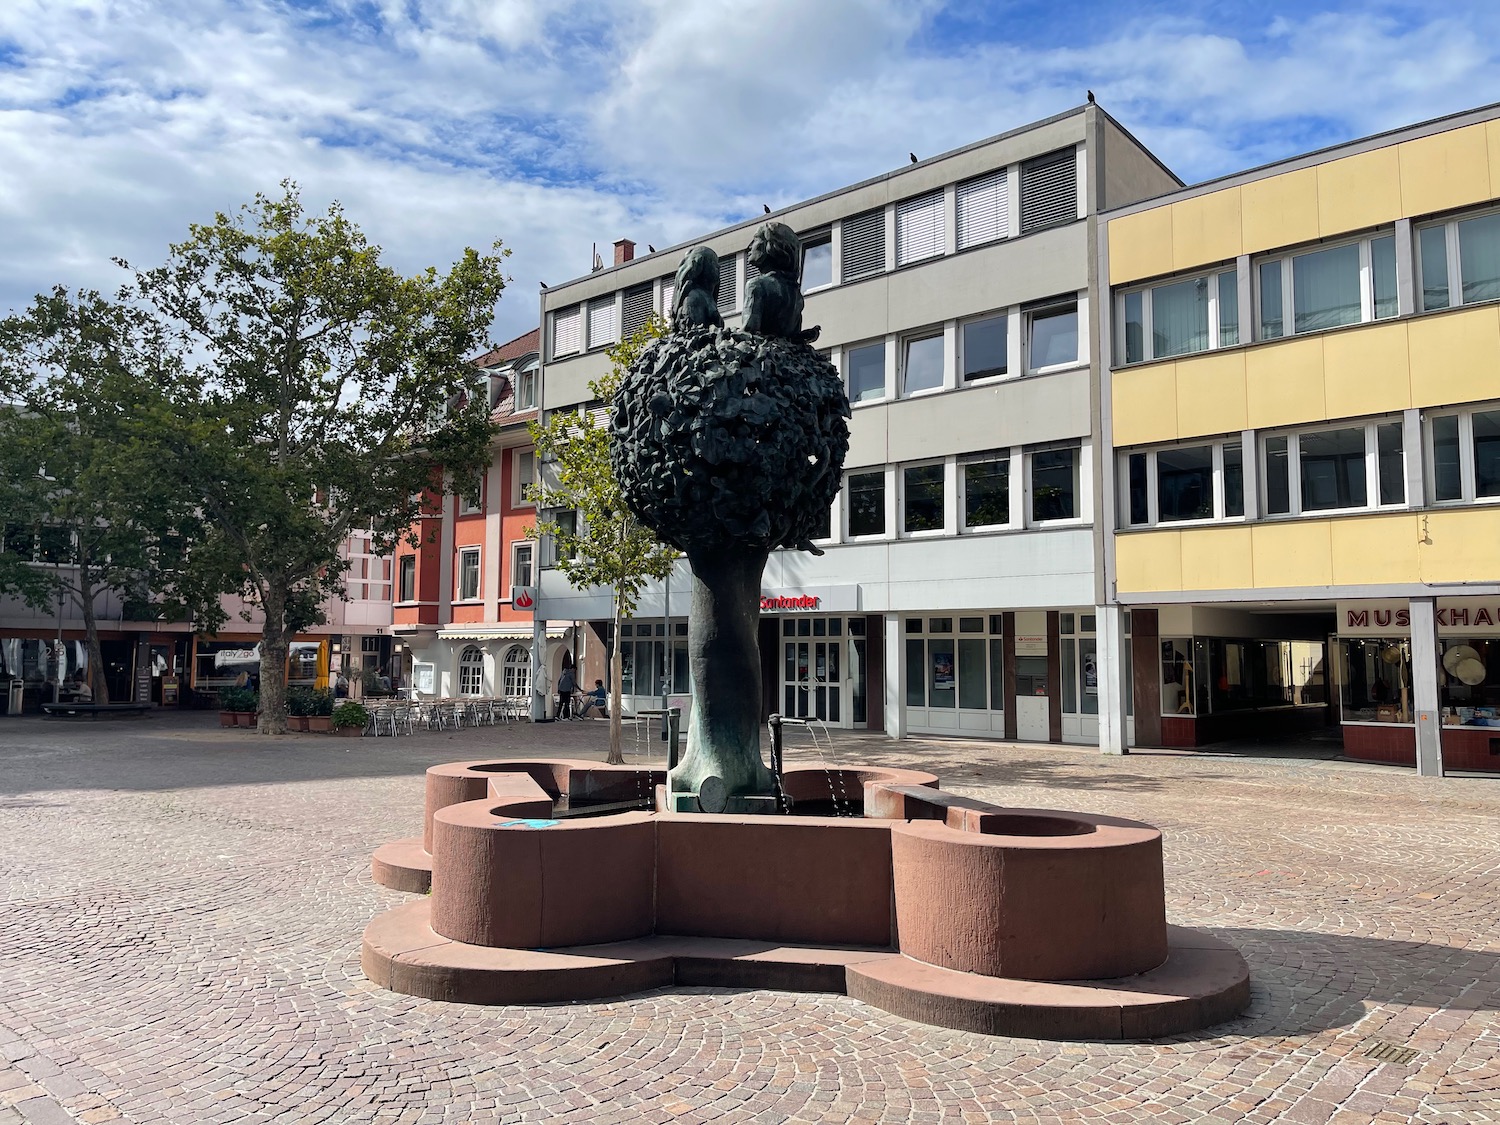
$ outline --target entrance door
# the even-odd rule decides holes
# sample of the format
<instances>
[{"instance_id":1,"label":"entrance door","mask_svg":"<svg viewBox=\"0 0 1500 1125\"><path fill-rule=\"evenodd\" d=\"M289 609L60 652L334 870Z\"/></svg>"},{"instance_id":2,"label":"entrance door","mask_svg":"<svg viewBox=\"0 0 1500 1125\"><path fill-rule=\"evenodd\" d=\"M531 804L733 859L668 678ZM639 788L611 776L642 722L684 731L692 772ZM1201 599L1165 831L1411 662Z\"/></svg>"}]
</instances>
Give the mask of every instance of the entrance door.
<instances>
[{"instance_id":1,"label":"entrance door","mask_svg":"<svg viewBox=\"0 0 1500 1125\"><path fill-rule=\"evenodd\" d=\"M1016 671L1016 693L1015 697L1017 738L1021 741L1045 742L1049 740L1049 725L1050 713L1047 677L1047 658L1043 656L1018 656L1015 661Z\"/></svg>"},{"instance_id":2,"label":"entrance door","mask_svg":"<svg viewBox=\"0 0 1500 1125\"><path fill-rule=\"evenodd\" d=\"M783 714L788 717L801 718L816 717L831 725L844 726L849 721L844 696L844 623L842 618L789 618L783 621Z\"/></svg>"}]
</instances>

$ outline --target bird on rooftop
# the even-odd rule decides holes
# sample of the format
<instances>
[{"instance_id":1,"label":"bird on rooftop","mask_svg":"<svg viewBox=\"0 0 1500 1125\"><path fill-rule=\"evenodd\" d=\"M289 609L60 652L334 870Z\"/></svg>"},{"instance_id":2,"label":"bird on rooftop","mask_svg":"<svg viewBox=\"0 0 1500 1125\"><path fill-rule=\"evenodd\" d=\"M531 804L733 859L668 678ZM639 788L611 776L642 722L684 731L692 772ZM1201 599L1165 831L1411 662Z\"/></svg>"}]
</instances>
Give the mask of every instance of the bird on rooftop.
<instances>
[{"instance_id":1,"label":"bird on rooftop","mask_svg":"<svg viewBox=\"0 0 1500 1125\"><path fill-rule=\"evenodd\" d=\"M540 284L541 289L547 289L548 287L546 281L541 281Z\"/></svg>"},{"instance_id":2,"label":"bird on rooftop","mask_svg":"<svg viewBox=\"0 0 1500 1125\"><path fill-rule=\"evenodd\" d=\"M1090 104L1094 104L1096 100L1094 94L1092 90L1086 90L1087 99Z\"/></svg>"},{"instance_id":3,"label":"bird on rooftop","mask_svg":"<svg viewBox=\"0 0 1500 1125\"><path fill-rule=\"evenodd\" d=\"M648 243L648 253L656 253L656 248L652 245Z\"/></svg>"},{"instance_id":4,"label":"bird on rooftop","mask_svg":"<svg viewBox=\"0 0 1500 1125\"><path fill-rule=\"evenodd\" d=\"M909 155L911 164L915 164L918 163L918 158L914 152L910 152Z\"/></svg>"},{"instance_id":5,"label":"bird on rooftop","mask_svg":"<svg viewBox=\"0 0 1500 1125\"><path fill-rule=\"evenodd\" d=\"M763 204L763 210L765 214L771 214L771 208L767 205Z\"/></svg>"}]
</instances>

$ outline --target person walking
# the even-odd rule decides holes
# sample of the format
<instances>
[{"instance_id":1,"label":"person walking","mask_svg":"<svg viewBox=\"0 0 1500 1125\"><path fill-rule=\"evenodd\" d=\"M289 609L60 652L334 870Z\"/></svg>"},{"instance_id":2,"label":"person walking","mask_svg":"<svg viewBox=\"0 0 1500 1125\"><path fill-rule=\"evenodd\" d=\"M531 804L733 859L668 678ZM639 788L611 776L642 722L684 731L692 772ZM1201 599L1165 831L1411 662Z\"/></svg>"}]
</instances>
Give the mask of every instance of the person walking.
<instances>
[{"instance_id":1,"label":"person walking","mask_svg":"<svg viewBox=\"0 0 1500 1125\"><path fill-rule=\"evenodd\" d=\"M572 718L572 697L576 687L573 666L565 664L562 669L557 685L558 695L558 705L555 717L559 719Z\"/></svg>"}]
</instances>

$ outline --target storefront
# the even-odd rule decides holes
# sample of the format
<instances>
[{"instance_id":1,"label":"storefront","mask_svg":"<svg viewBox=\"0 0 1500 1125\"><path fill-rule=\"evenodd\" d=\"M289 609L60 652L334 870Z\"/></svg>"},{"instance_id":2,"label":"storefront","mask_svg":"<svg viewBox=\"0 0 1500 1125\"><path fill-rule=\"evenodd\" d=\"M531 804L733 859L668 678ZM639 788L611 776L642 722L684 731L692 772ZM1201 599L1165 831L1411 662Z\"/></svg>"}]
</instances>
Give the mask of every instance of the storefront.
<instances>
[{"instance_id":1,"label":"storefront","mask_svg":"<svg viewBox=\"0 0 1500 1125\"><path fill-rule=\"evenodd\" d=\"M1408 765L1415 765L1418 680L1425 670L1413 666L1411 613L1405 601L1338 602L1336 635L1331 641L1335 654L1339 714L1345 752L1350 757ZM1437 598L1436 602L1437 666L1428 673L1435 677L1443 762L1448 769L1500 770L1500 598Z\"/></svg>"},{"instance_id":2,"label":"storefront","mask_svg":"<svg viewBox=\"0 0 1500 1125\"><path fill-rule=\"evenodd\" d=\"M261 672L260 644L253 638L196 638L192 641L190 686L194 693L210 695L225 688L257 683ZM328 685L330 642L325 640L293 640L288 646L287 681L288 686L322 688Z\"/></svg>"}]
</instances>

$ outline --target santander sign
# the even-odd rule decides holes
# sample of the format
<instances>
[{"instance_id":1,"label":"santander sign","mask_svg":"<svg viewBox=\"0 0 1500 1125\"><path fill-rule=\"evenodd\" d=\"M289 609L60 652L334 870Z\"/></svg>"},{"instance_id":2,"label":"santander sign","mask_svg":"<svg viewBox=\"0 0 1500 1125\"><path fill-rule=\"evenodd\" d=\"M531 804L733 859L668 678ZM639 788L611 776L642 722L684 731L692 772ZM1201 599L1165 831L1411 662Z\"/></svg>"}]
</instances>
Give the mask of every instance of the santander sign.
<instances>
[{"instance_id":1,"label":"santander sign","mask_svg":"<svg viewBox=\"0 0 1500 1125\"><path fill-rule=\"evenodd\" d=\"M518 589L513 596L512 603L515 608L520 609L531 609L535 603L529 589L523 587Z\"/></svg>"}]
</instances>

